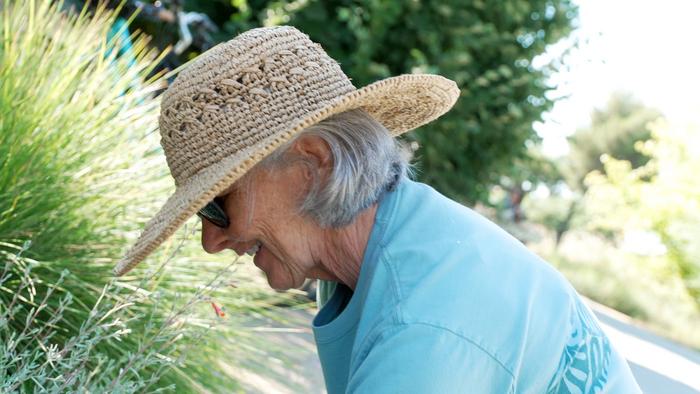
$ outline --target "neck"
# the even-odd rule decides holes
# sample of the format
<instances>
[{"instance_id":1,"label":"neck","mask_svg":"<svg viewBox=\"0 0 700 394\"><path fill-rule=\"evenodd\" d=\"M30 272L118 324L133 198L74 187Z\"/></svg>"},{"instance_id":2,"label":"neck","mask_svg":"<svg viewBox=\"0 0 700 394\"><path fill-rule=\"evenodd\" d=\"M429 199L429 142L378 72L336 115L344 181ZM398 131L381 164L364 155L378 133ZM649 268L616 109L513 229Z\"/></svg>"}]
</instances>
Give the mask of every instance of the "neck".
<instances>
[{"instance_id":1,"label":"neck","mask_svg":"<svg viewBox=\"0 0 700 394\"><path fill-rule=\"evenodd\" d=\"M320 258L320 265L338 281L354 290L358 281L361 265L376 215L377 205L376 203L359 214L355 220L349 225L339 229L325 229L323 235L323 245L320 250L325 252Z\"/></svg>"}]
</instances>

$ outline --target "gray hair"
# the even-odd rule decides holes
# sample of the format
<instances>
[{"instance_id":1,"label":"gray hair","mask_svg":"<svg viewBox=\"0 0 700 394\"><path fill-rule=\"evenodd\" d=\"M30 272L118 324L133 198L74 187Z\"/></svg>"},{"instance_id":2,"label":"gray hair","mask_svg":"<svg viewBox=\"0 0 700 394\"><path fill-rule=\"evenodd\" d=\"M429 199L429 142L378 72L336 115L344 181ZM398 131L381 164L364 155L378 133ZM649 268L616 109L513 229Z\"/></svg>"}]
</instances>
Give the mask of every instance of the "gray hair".
<instances>
[{"instance_id":1,"label":"gray hair","mask_svg":"<svg viewBox=\"0 0 700 394\"><path fill-rule=\"evenodd\" d=\"M265 167L285 165L296 159L289 156L289 149L297 138L310 135L320 137L328 144L333 158L333 171L323 185L316 176L309 191L299 205L299 213L313 218L323 227L337 228L350 224L358 214L378 201L382 194L388 190L393 190L404 176L410 175L410 163L411 153L402 142L392 137L387 129L363 110L353 109L330 117L308 128L263 160L260 164ZM304 164L315 166L315 163L304 160Z\"/></svg>"}]
</instances>

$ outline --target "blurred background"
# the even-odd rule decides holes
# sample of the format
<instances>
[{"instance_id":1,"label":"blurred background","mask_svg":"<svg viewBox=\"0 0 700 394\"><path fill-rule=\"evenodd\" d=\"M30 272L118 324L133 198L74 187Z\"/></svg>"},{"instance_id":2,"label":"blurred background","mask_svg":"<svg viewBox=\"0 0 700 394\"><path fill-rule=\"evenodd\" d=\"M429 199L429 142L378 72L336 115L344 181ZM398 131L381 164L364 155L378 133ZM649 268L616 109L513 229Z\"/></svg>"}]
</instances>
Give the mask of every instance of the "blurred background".
<instances>
[{"instance_id":1,"label":"blurred background","mask_svg":"<svg viewBox=\"0 0 700 394\"><path fill-rule=\"evenodd\" d=\"M178 68L207 49L250 28L286 24L296 26L325 48L359 87L386 77L407 73L437 73L456 81L462 93L454 109L439 120L404 136L414 152L417 178L491 218L562 272L589 301L615 345L625 354L645 393L700 393L700 154L700 54L694 49L700 28L693 19L700 13L698 1L457 0L453 1L320 0L274 1L257 0L65 1L17 0L1 2L0 103L0 341L0 392L102 390L106 391L249 392L277 393L325 391L308 323L315 312L313 284L281 294L268 289L262 274L243 257L206 255L198 249L198 219L194 219L137 271L115 282L110 269L173 188L156 132L159 96Z\"/></svg>"}]
</instances>

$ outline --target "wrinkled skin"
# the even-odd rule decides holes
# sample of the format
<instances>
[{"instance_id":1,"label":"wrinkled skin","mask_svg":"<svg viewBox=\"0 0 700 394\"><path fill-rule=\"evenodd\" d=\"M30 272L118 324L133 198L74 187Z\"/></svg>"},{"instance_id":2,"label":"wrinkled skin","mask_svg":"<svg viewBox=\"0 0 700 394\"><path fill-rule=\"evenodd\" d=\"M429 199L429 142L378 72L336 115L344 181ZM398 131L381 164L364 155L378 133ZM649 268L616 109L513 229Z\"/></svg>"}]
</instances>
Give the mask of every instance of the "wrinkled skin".
<instances>
[{"instance_id":1,"label":"wrinkled skin","mask_svg":"<svg viewBox=\"0 0 700 394\"><path fill-rule=\"evenodd\" d=\"M209 253L216 253L230 248L241 255L258 244L260 248L254 258L255 265L265 272L269 285L278 290L300 287L306 278L314 278L338 281L354 288L369 234L373 223L376 207L372 207L361 214L355 222L343 229L323 229L313 219L299 215L297 207L311 186L314 177L326 177L330 171L331 161L327 145L315 136L298 140L292 148L291 153L302 160L291 160L289 165L272 168L255 168L220 195L224 201L224 209L230 218L230 226L224 230L206 220L202 220L202 247Z\"/></svg>"}]
</instances>

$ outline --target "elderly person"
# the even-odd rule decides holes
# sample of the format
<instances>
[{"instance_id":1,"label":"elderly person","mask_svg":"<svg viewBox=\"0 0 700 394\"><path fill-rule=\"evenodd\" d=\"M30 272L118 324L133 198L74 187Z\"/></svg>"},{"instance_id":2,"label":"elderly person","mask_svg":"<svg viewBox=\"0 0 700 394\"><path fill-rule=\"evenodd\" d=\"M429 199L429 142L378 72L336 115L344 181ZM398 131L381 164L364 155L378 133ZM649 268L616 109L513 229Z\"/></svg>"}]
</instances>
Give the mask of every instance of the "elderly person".
<instances>
[{"instance_id":1,"label":"elderly person","mask_svg":"<svg viewBox=\"0 0 700 394\"><path fill-rule=\"evenodd\" d=\"M460 93L453 82L435 75L407 75L389 78L357 90L322 48L293 27L253 29L201 55L179 75L163 96L160 121L161 142L177 189L114 271L119 276L132 268L196 212L202 219L202 247L211 254L232 248L237 254L249 253L274 289L298 288L306 278L323 279L329 296L312 323L328 393L381 393L640 392L624 359L615 350L573 288L556 271L491 222L429 187L408 179L408 156L394 137L439 117L453 105Z\"/></svg>"}]
</instances>

